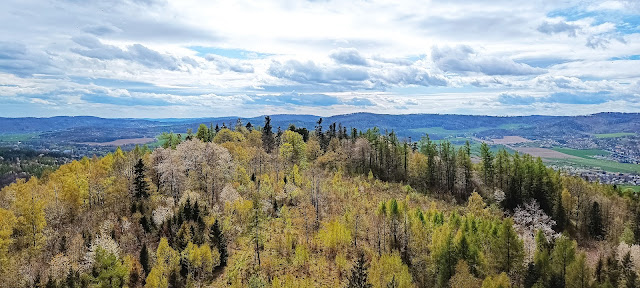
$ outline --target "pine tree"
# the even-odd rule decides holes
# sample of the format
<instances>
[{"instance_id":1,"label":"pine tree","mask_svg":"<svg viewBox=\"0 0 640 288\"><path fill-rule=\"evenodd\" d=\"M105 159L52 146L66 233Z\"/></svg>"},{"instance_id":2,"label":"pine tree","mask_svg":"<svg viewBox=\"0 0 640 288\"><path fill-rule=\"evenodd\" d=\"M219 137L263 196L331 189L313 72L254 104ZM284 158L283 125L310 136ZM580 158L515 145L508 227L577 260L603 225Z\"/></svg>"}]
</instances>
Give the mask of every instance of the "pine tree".
<instances>
[{"instance_id":1,"label":"pine tree","mask_svg":"<svg viewBox=\"0 0 640 288\"><path fill-rule=\"evenodd\" d=\"M638 276L634 269L634 265L632 261L630 251L628 251L624 256L621 264L622 268L623 275L625 279L625 287L628 288L637 288L638 282Z\"/></svg>"},{"instance_id":2,"label":"pine tree","mask_svg":"<svg viewBox=\"0 0 640 288\"><path fill-rule=\"evenodd\" d=\"M494 172L493 163L493 156L488 145L483 141L480 148L482 164L483 179L485 184L489 187L493 187Z\"/></svg>"},{"instance_id":3,"label":"pine tree","mask_svg":"<svg viewBox=\"0 0 640 288\"><path fill-rule=\"evenodd\" d=\"M565 281L567 273L567 269L569 266L575 259L576 242L571 240L566 236L563 235L556 239L554 248L551 254L552 264L555 271L559 275L562 282L562 287L565 287Z\"/></svg>"},{"instance_id":4,"label":"pine tree","mask_svg":"<svg viewBox=\"0 0 640 288\"><path fill-rule=\"evenodd\" d=\"M271 119L268 115L265 118L265 123L262 130L262 141L265 152L270 153L275 147L275 141L272 129L271 123Z\"/></svg>"},{"instance_id":5,"label":"pine tree","mask_svg":"<svg viewBox=\"0 0 640 288\"><path fill-rule=\"evenodd\" d=\"M610 282L613 287L618 287L618 284L621 277L620 272L621 274L620 268L620 264L618 260L617 259L617 255L616 250L613 250L613 253L607 257L606 264L606 271L607 281Z\"/></svg>"},{"instance_id":6,"label":"pine tree","mask_svg":"<svg viewBox=\"0 0 640 288\"><path fill-rule=\"evenodd\" d=\"M148 193L148 183L146 182L144 173L145 171L145 167L143 162L140 158L137 163L134 167L134 171L135 175L134 181L135 193L135 197L139 199L142 198L146 198L149 196Z\"/></svg>"},{"instance_id":7,"label":"pine tree","mask_svg":"<svg viewBox=\"0 0 640 288\"><path fill-rule=\"evenodd\" d=\"M149 260L149 256L148 249L146 243L144 243L142 249L141 248L139 259L140 257L140 263L146 275L150 272Z\"/></svg>"},{"instance_id":8,"label":"pine tree","mask_svg":"<svg viewBox=\"0 0 640 288\"><path fill-rule=\"evenodd\" d=\"M367 273L368 266L365 260L364 253L359 253L359 256L356 262L351 271L351 275L348 279L348 283L347 288L369 288L373 286L368 282L368 278Z\"/></svg>"},{"instance_id":9,"label":"pine tree","mask_svg":"<svg viewBox=\"0 0 640 288\"><path fill-rule=\"evenodd\" d=\"M581 253L573 263L569 266L566 278L566 283L568 288L586 288L591 287L591 272L585 258L586 258L584 253Z\"/></svg>"},{"instance_id":10,"label":"pine tree","mask_svg":"<svg viewBox=\"0 0 640 288\"><path fill-rule=\"evenodd\" d=\"M505 272L508 274L519 270L524 258L524 249L522 241L518 237L518 235L513 227L513 223L511 218L505 219L498 232L497 238L494 244L495 258L494 262L496 266L497 272Z\"/></svg>"},{"instance_id":11,"label":"pine tree","mask_svg":"<svg viewBox=\"0 0 640 288\"><path fill-rule=\"evenodd\" d=\"M598 202L593 202L592 206L589 213L589 217L588 228L590 235L596 239L601 239L604 233L603 228L601 211L600 206Z\"/></svg>"},{"instance_id":12,"label":"pine tree","mask_svg":"<svg viewBox=\"0 0 640 288\"><path fill-rule=\"evenodd\" d=\"M595 273L595 278L596 282L600 284L603 283L605 277L604 276L604 262L602 258L602 256L600 256L596 265L594 275Z\"/></svg>"},{"instance_id":13,"label":"pine tree","mask_svg":"<svg viewBox=\"0 0 640 288\"><path fill-rule=\"evenodd\" d=\"M226 266L227 257L228 257L226 238L225 237L221 230L218 219L216 219L214 223L210 228L209 237L211 245L217 248L220 254L220 266L222 267Z\"/></svg>"}]
</instances>

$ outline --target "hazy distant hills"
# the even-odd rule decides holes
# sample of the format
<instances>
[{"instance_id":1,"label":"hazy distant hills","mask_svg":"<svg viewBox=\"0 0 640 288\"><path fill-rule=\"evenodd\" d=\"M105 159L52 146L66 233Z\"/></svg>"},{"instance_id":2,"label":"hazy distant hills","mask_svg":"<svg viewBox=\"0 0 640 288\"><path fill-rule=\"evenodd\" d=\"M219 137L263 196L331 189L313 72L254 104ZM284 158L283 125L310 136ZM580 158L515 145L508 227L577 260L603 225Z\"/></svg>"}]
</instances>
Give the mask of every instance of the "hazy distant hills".
<instances>
[{"instance_id":1,"label":"hazy distant hills","mask_svg":"<svg viewBox=\"0 0 640 288\"><path fill-rule=\"evenodd\" d=\"M464 115L418 114L396 115L360 113L323 117L323 127L326 131L331 123L340 123L349 129L353 126L359 130L378 126L381 131L394 131L401 137L411 137L416 140L427 132L436 139L450 136L450 131L471 135L492 137L504 135L519 135L535 138L574 135L578 136L599 133L624 132L637 133L640 129L640 113L601 113L585 116L525 116L507 117ZM184 134L189 127L195 132L201 123L223 126L223 122L229 127L235 126L238 117L197 118L185 119L172 118L164 119L131 119L119 118L111 119L87 116L61 116L48 118L0 118L0 134L38 134L38 138L54 141L83 142L87 141L104 142L124 138L153 137L164 131ZM272 127L286 129L291 124L312 130L320 117L311 115L272 115ZM248 121L255 126L263 126L264 116L249 118L240 118L245 126Z\"/></svg>"}]
</instances>

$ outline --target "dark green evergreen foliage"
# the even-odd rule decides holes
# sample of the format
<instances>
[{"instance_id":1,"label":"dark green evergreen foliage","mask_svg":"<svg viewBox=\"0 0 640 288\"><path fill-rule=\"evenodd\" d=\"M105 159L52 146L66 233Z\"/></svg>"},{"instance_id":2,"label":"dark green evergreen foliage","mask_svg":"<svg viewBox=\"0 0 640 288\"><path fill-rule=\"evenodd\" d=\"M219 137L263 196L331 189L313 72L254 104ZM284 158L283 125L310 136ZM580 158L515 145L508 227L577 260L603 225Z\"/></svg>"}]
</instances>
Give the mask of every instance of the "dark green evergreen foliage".
<instances>
[{"instance_id":1,"label":"dark green evergreen foliage","mask_svg":"<svg viewBox=\"0 0 640 288\"><path fill-rule=\"evenodd\" d=\"M147 276L151 269L149 261L149 254L148 249L146 243L144 243L140 252L139 259L139 260L144 272Z\"/></svg>"},{"instance_id":2,"label":"dark green evergreen foliage","mask_svg":"<svg viewBox=\"0 0 640 288\"><path fill-rule=\"evenodd\" d=\"M70 268L66 278L66 287L70 288L74 288L77 287L77 283L79 279L76 278L77 275L75 274L71 268Z\"/></svg>"},{"instance_id":3,"label":"dark green evergreen foliage","mask_svg":"<svg viewBox=\"0 0 640 288\"><path fill-rule=\"evenodd\" d=\"M130 206L130 213L132 214L136 213L138 206L136 202L132 202Z\"/></svg>"},{"instance_id":4,"label":"dark green evergreen foliage","mask_svg":"<svg viewBox=\"0 0 640 288\"><path fill-rule=\"evenodd\" d=\"M34 280L33 287L36 288L40 288L41 286L41 276L39 272L36 275L35 279Z\"/></svg>"},{"instance_id":5,"label":"dark green evergreen foliage","mask_svg":"<svg viewBox=\"0 0 640 288\"><path fill-rule=\"evenodd\" d=\"M190 199L187 199L184 206L183 207L181 213L186 221L190 221L192 218L192 208Z\"/></svg>"},{"instance_id":6,"label":"dark green evergreen foliage","mask_svg":"<svg viewBox=\"0 0 640 288\"><path fill-rule=\"evenodd\" d=\"M439 181L437 181L438 177L437 176L438 172L437 172L435 163L436 163L437 150L436 149L436 144L431 141L428 134L427 134L423 140L425 141L423 146L421 148L421 152L427 156L427 185L431 187L435 187L439 186Z\"/></svg>"},{"instance_id":7,"label":"dark green evergreen foliage","mask_svg":"<svg viewBox=\"0 0 640 288\"><path fill-rule=\"evenodd\" d=\"M556 222L556 227L553 228L557 231L563 231L568 220L567 221L567 216L563 205L562 204L561 193L557 191L556 196L555 207L554 211L553 218Z\"/></svg>"},{"instance_id":8,"label":"dark green evergreen foliage","mask_svg":"<svg viewBox=\"0 0 640 288\"><path fill-rule=\"evenodd\" d=\"M169 276L168 283L169 283L169 287L176 288L181 288L186 286L180 274L181 272L176 273L176 271L172 271Z\"/></svg>"},{"instance_id":9,"label":"dark green evergreen foliage","mask_svg":"<svg viewBox=\"0 0 640 288\"><path fill-rule=\"evenodd\" d=\"M66 252L67 248L67 239L66 235L62 235L59 245L60 245L59 251L62 253Z\"/></svg>"},{"instance_id":10,"label":"dark green evergreen foliage","mask_svg":"<svg viewBox=\"0 0 640 288\"><path fill-rule=\"evenodd\" d=\"M564 288L565 286L565 279L563 278L561 273L552 273L551 276L548 287L560 288Z\"/></svg>"},{"instance_id":11,"label":"dark green evergreen foliage","mask_svg":"<svg viewBox=\"0 0 640 288\"><path fill-rule=\"evenodd\" d=\"M209 239L210 243L213 247L217 248L220 254L220 266L225 268L227 261L228 256L227 247L227 241L221 229L218 219L217 218L212 226L211 226L209 234Z\"/></svg>"},{"instance_id":12,"label":"dark green evergreen foliage","mask_svg":"<svg viewBox=\"0 0 640 288\"><path fill-rule=\"evenodd\" d=\"M357 260L351 271L351 275L348 279L348 283L347 288L369 288L373 286L368 282L368 277L367 273L368 265L366 261L363 253L359 253Z\"/></svg>"},{"instance_id":13,"label":"dark green evergreen foliage","mask_svg":"<svg viewBox=\"0 0 640 288\"><path fill-rule=\"evenodd\" d=\"M47 281L47 282L45 286L47 288L55 288L57 287L57 283L56 282L51 276L50 274Z\"/></svg>"},{"instance_id":14,"label":"dark green evergreen foliage","mask_svg":"<svg viewBox=\"0 0 640 288\"><path fill-rule=\"evenodd\" d=\"M134 179L135 197L138 199L146 198L149 196L148 191L148 184L145 179L145 167L142 159L139 159L137 163L134 167L135 178Z\"/></svg>"},{"instance_id":15,"label":"dark green evergreen foliage","mask_svg":"<svg viewBox=\"0 0 640 288\"><path fill-rule=\"evenodd\" d=\"M596 265L594 273L596 283L602 283L605 279L604 262L602 258L602 256L600 256Z\"/></svg>"},{"instance_id":16,"label":"dark green evergreen foliage","mask_svg":"<svg viewBox=\"0 0 640 288\"><path fill-rule=\"evenodd\" d=\"M623 257L622 264L621 262L622 273L624 277L625 281L625 287L628 288L637 288L639 283L638 282L638 276L634 269L634 266L631 257L630 251L628 251Z\"/></svg>"},{"instance_id":17,"label":"dark green evergreen foliage","mask_svg":"<svg viewBox=\"0 0 640 288\"><path fill-rule=\"evenodd\" d=\"M453 241L453 236L450 232L447 236L443 249L436 261L437 266L436 270L438 287L446 287L448 282L455 272L455 266L457 262L458 258L455 252L455 247Z\"/></svg>"},{"instance_id":18,"label":"dark green evergreen foliage","mask_svg":"<svg viewBox=\"0 0 640 288\"><path fill-rule=\"evenodd\" d=\"M589 220L588 227L589 233L593 238L597 239L601 239L604 235L602 216L600 206L598 202L593 202L589 214Z\"/></svg>"},{"instance_id":19,"label":"dark green evergreen foliage","mask_svg":"<svg viewBox=\"0 0 640 288\"><path fill-rule=\"evenodd\" d=\"M320 146L323 151L325 151L329 143L329 142L322 130L322 123L323 119L319 117L319 119L316 123L315 130L315 134L318 140Z\"/></svg>"},{"instance_id":20,"label":"dark green evergreen foliage","mask_svg":"<svg viewBox=\"0 0 640 288\"><path fill-rule=\"evenodd\" d=\"M617 259L617 254L615 250L614 250L612 254L607 258L606 263L606 275L607 281L611 283L614 287L618 287L619 279L620 281L621 271L619 262Z\"/></svg>"},{"instance_id":21,"label":"dark green evergreen foliage","mask_svg":"<svg viewBox=\"0 0 640 288\"><path fill-rule=\"evenodd\" d=\"M505 190L505 194L504 207L510 210L515 209L518 205L522 204L523 198L522 191L523 177L522 164L520 155L516 152L513 156L509 173L507 189Z\"/></svg>"},{"instance_id":22,"label":"dark green evergreen foliage","mask_svg":"<svg viewBox=\"0 0 640 288\"><path fill-rule=\"evenodd\" d=\"M640 204L637 200L633 202L633 206L632 210L634 214L633 213L632 229L634 234L634 238L636 243L640 243Z\"/></svg>"},{"instance_id":23,"label":"dark green evergreen foliage","mask_svg":"<svg viewBox=\"0 0 640 288\"><path fill-rule=\"evenodd\" d=\"M482 142L480 149L480 157L482 161L482 173L484 182L488 187L493 187L494 171L493 162L494 158L489 146L486 142Z\"/></svg>"},{"instance_id":24,"label":"dark green evergreen foliage","mask_svg":"<svg viewBox=\"0 0 640 288\"><path fill-rule=\"evenodd\" d=\"M529 288L533 287L540 277L540 275L539 271L534 262L529 262L527 266L526 275L525 273L523 284L525 288Z\"/></svg>"},{"instance_id":25,"label":"dark green evergreen foliage","mask_svg":"<svg viewBox=\"0 0 640 288\"><path fill-rule=\"evenodd\" d=\"M276 145L273 133L271 124L271 120L269 116L265 116L265 123L262 130L262 141L265 152L270 153L275 149L275 145Z\"/></svg>"},{"instance_id":26,"label":"dark green evergreen foliage","mask_svg":"<svg viewBox=\"0 0 640 288\"><path fill-rule=\"evenodd\" d=\"M147 216L143 216L140 220L140 223L146 233L152 232L151 231L151 225L153 225L149 222L151 222L148 218Z\"/></svg>"},{"instance_id":27,"label":"dark green evergreen foliage","mask_svg":"<svg viewBox=\"0 0 640 288\"><path fill-rule=\"evenodd\" d=\"M293 124L292 123L289 127L289 130L297 133L301 135L302 135L304 143L305 142L307 142L309 138L309 131L305 128L304 127L300 128L295 128L297 127Z\"/></svg>"}]
</instances>

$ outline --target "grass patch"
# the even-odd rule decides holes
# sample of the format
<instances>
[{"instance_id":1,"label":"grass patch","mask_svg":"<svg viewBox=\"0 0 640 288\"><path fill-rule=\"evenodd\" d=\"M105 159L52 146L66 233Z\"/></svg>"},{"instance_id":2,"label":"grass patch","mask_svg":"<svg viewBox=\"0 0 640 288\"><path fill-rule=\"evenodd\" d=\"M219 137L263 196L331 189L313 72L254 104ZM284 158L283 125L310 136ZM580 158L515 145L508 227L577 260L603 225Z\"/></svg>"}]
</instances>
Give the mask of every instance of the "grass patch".
<instances>
[{"instance_id":1,"label":"grass patch","mask_svg":"<svg viewBox=\"0 0 640 288\"><path fill-rule=\"evenodd\" d=\"M617 133L613 133L597 134L592 134L597 138L616 138L628 136L632 136L637 135L634 133L621 132Z\"/></svg>"},{"instance_id":2,"label":"grass patch","mask_svg":"<svg viewBox=\"0 0 640 288\"><path fill-rule=\"evenodd\" d=\"M24 134L0 134L0 142L22 142L34 139L38 137L40 135L37 133L28 133Z\"/></svg>"},{"instance_id":3,"label":"grass patch","mask_svg":"<svg viewBox=\"0 0 640 288\"><path fill-rule=\"evenodd\" d=\"M640 186L628 185L619 185L618 188L619 186L621 190L624 191L627 189L631 189L632 190L636 193L640 193Z\"/></svg>"},{"instance_id":4,"label":"grass patch","mask_svg":"<svg viewBox=\"0 0 640 288\"><path fill-rule=\"evenodd\" d=\"M593 156L599 156L597 155L606 156L610 154L610 152L604 150L598 149L587 149L583 150L567 148L554 147L552 150L560 152L566 154L582 158L589 159L593 159Z\"/></svg>"},{"instance_id":5,"label":"grass patch","mask_svg":"<svg viewBox=\"0 0 640 288\"><path fill-rule=\"evenodd\" d=\"M569 159L556 159L549 162L551 162L563 165L585 168L598 168L605 171L611 172L634 173L640 173L640 165L631 164L627 163L621 163L613 161L607 160L584 158L573 158Z\"/></svg>"}]
</instances>

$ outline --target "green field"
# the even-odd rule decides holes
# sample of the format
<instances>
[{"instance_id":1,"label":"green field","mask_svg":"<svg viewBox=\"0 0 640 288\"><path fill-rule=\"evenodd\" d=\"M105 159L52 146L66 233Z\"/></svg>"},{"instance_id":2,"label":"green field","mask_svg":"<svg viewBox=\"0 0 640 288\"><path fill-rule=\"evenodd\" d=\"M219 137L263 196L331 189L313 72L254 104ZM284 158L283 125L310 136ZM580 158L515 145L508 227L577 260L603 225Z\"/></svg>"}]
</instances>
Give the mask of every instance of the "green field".
<instances>
[{"instance_id":1,"label":"green field","mask_svg":"<svg viewBox=\"0 0 640 288\"><path fill-rule=\"evenodd\" d=\"M627 163L621 163L613 161L607 160L594 159L584 158L573 158L569 159L558 159L550 160L549 163L555 163L563 165L586 168L599 168L605 171L613 172L632 173L640 173L640 165L631 164Z\"/></svg>"},{"instance_id":2,"label":"green field","mask_svg":"<svg viewBox=\"0 0 640 288\"><path fill-rule=\"evenodd\" d=\"M614 133L596 134L592 134L597 138L615 138L629 136L633 136L637 134L633 133L620 132L618 133Z\"/></svg>"},{"instance_id":3,"label":"green field","mask_svg":"<svg viewBox=\"0 0 640 288\"><path fill-rule=\"evenodd\" d=\"M619 186L622 191L623 191L629 188L633 190L634 192L639 193L640 193L640 186L626 185L621 185Z\"/></svg>"},{"instance_id":4,"label":"green field","mask_svg":"<svg viewBox=\"0 0 640 288\"><path fill-rule=\"evenodd\" d=\"M552 150L578 157L578 158L552 160L549 162L584 168L599 168L606 171L612 172L635 173L640 173L640 165L625 163L620 163L615 161L593 158L593 156L600 155L605 156L610 154L609 152L598 149L588 149L582 150L556 147Z\"/></svg>"},{"instance_id":5,"label":"green field","mask_svg":"<svg viewBox=\"0 0 640 288\"><path fill-rule=\"evenodd\" d=\"M578 157L590 159L593 159L592 156L603 155L601 156L606 156L610 154L610 152L604 150L596 149L588 149L582 150L567 148L554 147L552 150L553 150L566 154Z\"/></svg>"},{"instance_id":6,"label":"green field","mask_svg":"<svg viewBox=\"0 0 640 288\"><path fill-rule=\"evenodd\" d=\"M26 134L0 134L0 142L22 142L30 140L38 137L39 133L28 133Z\"/></svg>"},{"instance_id":7,"label":"green field","mask_svg":"<svg viewBox=\"0 0 640 288\"><path fill-rule=\"evenodd\" d=\"M599 168L606 171L612 172L635 173L640 173L640 165L625 163L620 163L615 161L593 158L593 156L600 155L605 156L611 154L607 151L596 149L587 149L583 150L555 147L553 150L570 155L575 156L580 158L560 159L552 160L549 162L584 168Z\"/></svg>"}]
</instances>

